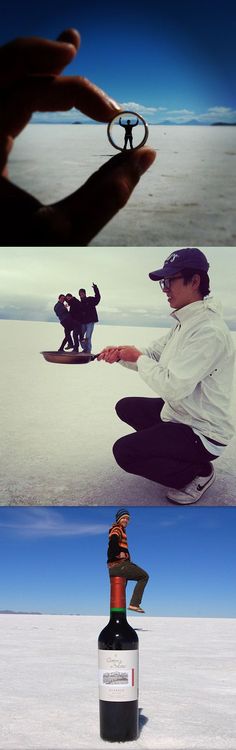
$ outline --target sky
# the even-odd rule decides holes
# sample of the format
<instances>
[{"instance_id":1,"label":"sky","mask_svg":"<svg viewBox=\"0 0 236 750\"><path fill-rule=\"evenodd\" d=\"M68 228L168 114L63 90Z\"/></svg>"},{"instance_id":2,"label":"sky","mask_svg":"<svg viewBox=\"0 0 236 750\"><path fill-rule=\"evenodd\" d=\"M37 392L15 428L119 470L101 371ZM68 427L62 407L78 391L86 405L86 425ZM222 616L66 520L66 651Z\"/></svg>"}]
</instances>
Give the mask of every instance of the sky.
<instances>
[{"instance_id":1,"label":"sky","mask_svg":"<svg viewBox=\"0 0 236 750\"><path fill-rule=\"evenodd\" d=\"M98 3L79 3L75 0L59 0L50 2L43 0L37 4L31 4L31 11L28 0L8 2L2 1L2 27L0 33L0 43L5 43L15 37L32 35L54 38L65 28L72 27L79 29L82 39L79 55L67 69L66 73L83 75L96 83L127 108L138 110L151 124L168 120L178 123L196 119L202 123L219 121L236 122L235 79L235 55L236 7L230 0L225 0L223 6L210 0L200 0L192 4L187 0L168 0L164 3L152 0L142 3L138 0L131 0L127 3L112 4L105 0ZM73 121L76 114L72 112L59 117L51 116L50 120ZM42 115L41 121L49 120L48 115Z\"/></svg>"},{"instance_id":2,"label":"sky","mask_svg":"<svg viewBox=\"0 0 236 750\"><path fill-rule=\"evenodd\" d=\"M109 613L109 582L106 564L107 538L108 530L114 519L117 508L107 507L56 507L13 507L9 508L1 507L0 512L0 566L5 571L1 581L0 610L6 609L57 614L104 615ZM144 609L149 616L236 617L235 588L236 559L235 552L236 514L234 508L185 508L177 509L132 507L130 523L127 530L131 559L149 573L150 578L143 600ZM133 583L128 583L127 604L131 593Z\"/></svg>"},{"instance_id":3,"label":"sky","mask_svg":"<svg viewBox=\"0 0 236 750\"><path fill-rule=\"evenodd\" d=\"M113 325L170 326L170 309L165 295L160 289L159 284L149 280L149 272L161 267L173 248L116 248L111 248L39 248L0 248L0 318L53 321L58 322L53 309L60 292L70 292L77 297L80 286L85 287L88 295L93 294L92 281L96 282L100 289L102 299L97 309L101 323L107 323ZM235 283L236 267L236 248L225 247L207 248L200 247L207 256L210 264L211 293L222 303L224 316L231 328L236 329Z\"/></svg>"}]
</instances>

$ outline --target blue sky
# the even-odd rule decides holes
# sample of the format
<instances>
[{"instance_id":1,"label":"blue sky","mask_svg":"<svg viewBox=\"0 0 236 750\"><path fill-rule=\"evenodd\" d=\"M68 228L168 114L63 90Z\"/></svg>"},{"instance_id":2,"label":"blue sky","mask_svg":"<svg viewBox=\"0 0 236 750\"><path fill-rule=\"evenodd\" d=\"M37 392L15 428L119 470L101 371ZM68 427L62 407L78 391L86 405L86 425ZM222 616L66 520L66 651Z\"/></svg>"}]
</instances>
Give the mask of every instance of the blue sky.
<instances>
[{"instance_id":1,"label":"blue sky","mask_svg":"<svg viewBox=\"0 0 236 750\"><path fill-rule=\"evenodd\" d=\"M107 531L114 518L117 508L107 507L56 507L18 507L2 508L0 510L0 566L2 571L0 609L28 610L52 613L74 613L98 615L105 614L109 609L109 585L106 565ZM154 508L132 507L128 533L129 545L133 561L148 571L151 577L143 600L147 615L162 616L236 617L235 588L236 561L235 554L236 514L235 508ZM128 597L131 591L132 584L128 584Z\"/></svg>"},{"instance_id":2,"label":"blue sky","mask_svg":"<svg viewBox=\"0 0 236 750\"><path fill-rule=\"evenodd\" d=\"M33 4L30 12L28 1L8 3L3 0L2 23L0 40L3 44L16 36L36 35L54 38L65 28L72 26L80 30L82 38L81 49L77 58L67 69L68 73L85 75L103 88L125 106L130 105L146 116L148 122L160 122L167 119L179 123L196 118L203 123L222 120L227 122L236 121L235 80L235 52L236 10L234 5L227 0L222 5L212 1L200 0L196 3L172 0L162 3L152 0L142 3L131 0L127 3L113 4L106 1L94 4L89 2L81 4L74 0L51 2L44 0L37 4ZM75 113L63 114L63 121L75 120ZM50 119L55 120L55 114Z\"/></svg>"}]
</instances>

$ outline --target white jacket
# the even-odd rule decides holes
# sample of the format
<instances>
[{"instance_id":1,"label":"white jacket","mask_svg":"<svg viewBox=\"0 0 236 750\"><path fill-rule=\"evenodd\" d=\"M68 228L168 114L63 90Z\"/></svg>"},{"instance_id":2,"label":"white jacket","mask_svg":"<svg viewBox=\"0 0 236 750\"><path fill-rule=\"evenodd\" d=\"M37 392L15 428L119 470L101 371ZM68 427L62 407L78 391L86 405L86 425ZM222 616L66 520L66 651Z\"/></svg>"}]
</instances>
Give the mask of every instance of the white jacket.
<instances>
[{"instance_id":1,"label":"white jacket","mask_svg":"<svg viewBox=\"0 0 236 750\"><path fill-rule=\"evenodd\" d=\"M234 432L230 411L235 351L230 333L223 319L219 306L212 298L192 303L170 314L178 321L176 327L168 332L168 334L153 342L150 347L142 349L142 354L135 364L123 361L122 364L138 371L140 376L165 402L161 414L162 421L183 422L207 437L227 445Z\"/></svg>"}]
</instances>

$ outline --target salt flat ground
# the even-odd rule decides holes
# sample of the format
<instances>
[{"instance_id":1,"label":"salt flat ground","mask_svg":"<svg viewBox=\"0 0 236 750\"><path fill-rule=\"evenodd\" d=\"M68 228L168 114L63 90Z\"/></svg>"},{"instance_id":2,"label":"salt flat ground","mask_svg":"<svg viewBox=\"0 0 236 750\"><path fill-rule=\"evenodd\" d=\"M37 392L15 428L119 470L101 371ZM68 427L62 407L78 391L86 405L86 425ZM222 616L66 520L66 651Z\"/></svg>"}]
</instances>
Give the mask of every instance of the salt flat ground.
<instances>
[{"instance_id":1,"label":"salt flat ground","mask_svg":"<svg viewBox=\"0 0 236 750\"><path fill-rule=\"evenodd\" d=\"M90 244L102 246L140 246L199 245L218 246L235 245L236 227L234 200L236 189L236 156L236 127L170 126L150 126L149 145L157 150L157 161L142 178L127 205L99 234ZM88 177L111 157L118 153L108 142L105 125L47 125L36 124L28 126L16 141L10 160L10 174L13 181L45 203L55 202L80 187Z\"/></svg>"},{"instance_id":2,"label":"salt flat ground","mask_svg":"<svg viewBox=\"0 0 236 750\"><path fill-rule=\"evenodd\" d=\"M0 615L1 695L0 750L95 750L99 748L121 748L120 743L104 743L99 736L97 672L97 636L107 622L107 617L43 615ZM140 735L137 741L124 743L126 750L204 750L235 750L236 723L235 706L236 678L236 636L235 619L171 618L142 617L130 617L130 624L138 630L140 656Z\"/></svg>"},{"instance_id":3,"label":"salt flat ground","mask_svg":"<svg viewBox=\"0 0 236 750\"><path fill-rule=\"evenodd\" d=\"M76 365L48 364L43 358L39 351L58 349L63 333L62 327L56 323L9 321L0 320L0 344L2 356L0 379L1 401L1 426L0 441L1 463L0 486L0 505L10 504L107 505L128 503L132 505L169 505L162 485L128 474L118 467L113 457L112 446L116 439L133 431L117 418L114 408L117 401L125 396L153 396L153 393L137 374L120 366L95 361L81 366ZM215 463L217 477L215 482L199 501L198 505L234 505L236 501L235 479L236 475L235 451L236 441L234 437L223 454ZM97 325L94 330L93 351L97 354L105 345L127 343L144 346L155 338L164 334L167 329L141 328ZM233 409L235 415L236 391L236 373Z\"/></svg>"}]
</instances>

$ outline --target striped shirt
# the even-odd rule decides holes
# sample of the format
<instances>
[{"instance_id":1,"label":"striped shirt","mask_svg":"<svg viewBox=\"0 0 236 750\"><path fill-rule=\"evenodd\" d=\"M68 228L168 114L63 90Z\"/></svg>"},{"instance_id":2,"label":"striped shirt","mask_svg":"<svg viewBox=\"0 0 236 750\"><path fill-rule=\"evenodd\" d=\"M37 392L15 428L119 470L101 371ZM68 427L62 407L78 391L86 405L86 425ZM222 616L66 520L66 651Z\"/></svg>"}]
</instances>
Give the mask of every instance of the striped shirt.
<instances>
[{"instance_id":1,"label":"striped shirt","mask_svg":"<svg viewBox=\"0 0 236 750\"><path fill-rule=\"evenodd\" d=\"M109 530L109 535L108 556L107 560L108 564L113 564L125 559L130 561L130 556L128 548L127 536L125 529L120 525L115 522ZM125 553L125 558L120 558L120 554L121 552Z\"/></svg>"}]
</instances>

